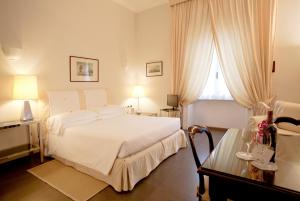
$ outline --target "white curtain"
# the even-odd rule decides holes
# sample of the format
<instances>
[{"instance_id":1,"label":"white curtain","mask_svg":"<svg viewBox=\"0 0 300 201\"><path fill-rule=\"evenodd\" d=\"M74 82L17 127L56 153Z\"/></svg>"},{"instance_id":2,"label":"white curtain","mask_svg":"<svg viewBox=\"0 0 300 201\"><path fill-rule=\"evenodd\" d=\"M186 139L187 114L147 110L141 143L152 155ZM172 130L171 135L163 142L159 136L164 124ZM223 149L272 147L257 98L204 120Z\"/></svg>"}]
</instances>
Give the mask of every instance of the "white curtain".
<instances>
[{"instance_id":1,"label":"white curtain","mask_svg":"<svg viewBox=\"0 0 300 201\"><path fill-rule=\"evenodd\" d=\"M254 108L259 101L268 103L271 99L271 73L272 66L276 10L277 0L208 0L210 7L212 29L214 36L214 40L224 78L231 94L238 103L248 108Z\"/></svg>"},{"instance_id":2,"label":"white curtain","mask_svg":"<svg viewBox=\"0 0 300 201\"><path fill-rule=\"evenodd\" d=\"M209 5L207 0L197 0L181 1L177 0L175 5L171 2L172 28L172 55L173 77L172 81L173 93L178 94L179 95L181 104L187 104L197 100L203 90L207 80L212 59L213 36L211 30L211 23L209 11Z\"/></svg>"},{"instance_id":3,"label":"white curtain","mask_svg":"<svg viewBox=\"0 0 300 201\"><path fill-rule=\"evenodd\" d=\"M198 98L201 100L233 100L233 99L227 87L223 76L215 49L214 48L213 55L212 64L210 70L210 71L207 82L203 91L200 97Z\"/></svg>"}]
</instances>

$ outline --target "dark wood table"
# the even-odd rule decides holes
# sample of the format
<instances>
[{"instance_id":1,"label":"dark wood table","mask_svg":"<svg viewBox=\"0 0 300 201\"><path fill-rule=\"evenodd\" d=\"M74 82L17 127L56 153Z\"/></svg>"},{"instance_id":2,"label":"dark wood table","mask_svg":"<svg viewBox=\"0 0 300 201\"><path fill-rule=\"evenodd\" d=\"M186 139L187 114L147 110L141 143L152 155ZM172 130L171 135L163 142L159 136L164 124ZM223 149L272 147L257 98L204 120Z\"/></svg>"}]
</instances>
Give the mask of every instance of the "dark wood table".
<instances>
[{"instance_id":1,"label":"dark wood table","mask_svg":"<svg viewBox=\"0 0 300 201\"><path fill-rule=\"evenodd\" d=\"M276 158L276 163L278 167L278 171L263 171L256 168L248 161L242 160L236 157L236 152L241 151L246 151L247 147L245 142L249 139L249 133L245 130L233 129L229 129L209 157L203 164L200 172L209 177L209 193L212 200L222 201L227 199L247 201L248 200L254 201L259 200L268 200L289 201L300 200L300 163L285 161Z\"/></svg>"}]
</instances>

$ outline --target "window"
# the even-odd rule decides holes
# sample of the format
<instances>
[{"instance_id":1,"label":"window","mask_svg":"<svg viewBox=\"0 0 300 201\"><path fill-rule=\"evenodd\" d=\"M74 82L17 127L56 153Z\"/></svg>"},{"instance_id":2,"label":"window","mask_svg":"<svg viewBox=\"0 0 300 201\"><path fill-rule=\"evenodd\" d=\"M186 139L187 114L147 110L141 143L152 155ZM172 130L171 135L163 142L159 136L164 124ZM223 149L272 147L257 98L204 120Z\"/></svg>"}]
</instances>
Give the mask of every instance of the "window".
<instances>
[{"instance_id":1,"label":"window","mask_svg":"<svg viewBox=\"0 0 300 201\"><path fill-rule=\"evenodd\" d=\"M221 70L216 52L214 50L213 55L213 59L212 64L207 82L203 92L199 98L199 99L204 100L233 100L233 99L227 87Z\"/></svg>"}]
</instances>

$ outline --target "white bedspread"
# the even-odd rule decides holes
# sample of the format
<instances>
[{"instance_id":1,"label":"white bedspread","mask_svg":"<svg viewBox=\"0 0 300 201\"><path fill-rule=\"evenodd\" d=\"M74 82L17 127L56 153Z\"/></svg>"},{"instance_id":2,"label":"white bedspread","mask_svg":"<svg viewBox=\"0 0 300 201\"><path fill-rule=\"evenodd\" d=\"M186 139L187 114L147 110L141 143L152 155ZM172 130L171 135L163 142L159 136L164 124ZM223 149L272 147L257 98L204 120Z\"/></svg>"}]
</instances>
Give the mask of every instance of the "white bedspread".
<instances>
[{"instance_id":1,"label":"white bedspread","mask_svg":"<svg viewBox=\"0 0 300 201\"><path fill-rule=\"evenodd\" d=\"M125 114L112 118L92 121L70 127L64 129L63 135L59 135L49 134L49 153L90 168L99 171L105 175L109 174L114 162L117 157L122 158L140 151L167 137L180 129L180 122L179 118L155 117L128 115Z\"/></svg>"}]
</instances>

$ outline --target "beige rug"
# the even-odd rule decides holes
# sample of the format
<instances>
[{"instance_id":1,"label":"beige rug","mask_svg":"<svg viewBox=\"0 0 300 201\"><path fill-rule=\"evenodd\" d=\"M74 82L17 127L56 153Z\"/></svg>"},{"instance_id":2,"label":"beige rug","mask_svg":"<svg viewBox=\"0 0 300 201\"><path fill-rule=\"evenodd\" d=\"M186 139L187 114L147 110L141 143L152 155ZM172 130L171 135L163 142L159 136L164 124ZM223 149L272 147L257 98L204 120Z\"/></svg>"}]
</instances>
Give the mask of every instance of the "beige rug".
<instances>
[{"instance_id":1,"label":"beige rug","mask_svg":"<svg viewBox=\"0 0 300 201\"><path fill-rule=\"evenodd\" d=\"M85 201L87 200L108 186L109 185L90 176L80 172L71 167L67 166L56 160L51 161L47 162L38 166L28 170L32 174L67 196L76 201Z\"/></svg>"}]
</instances>

